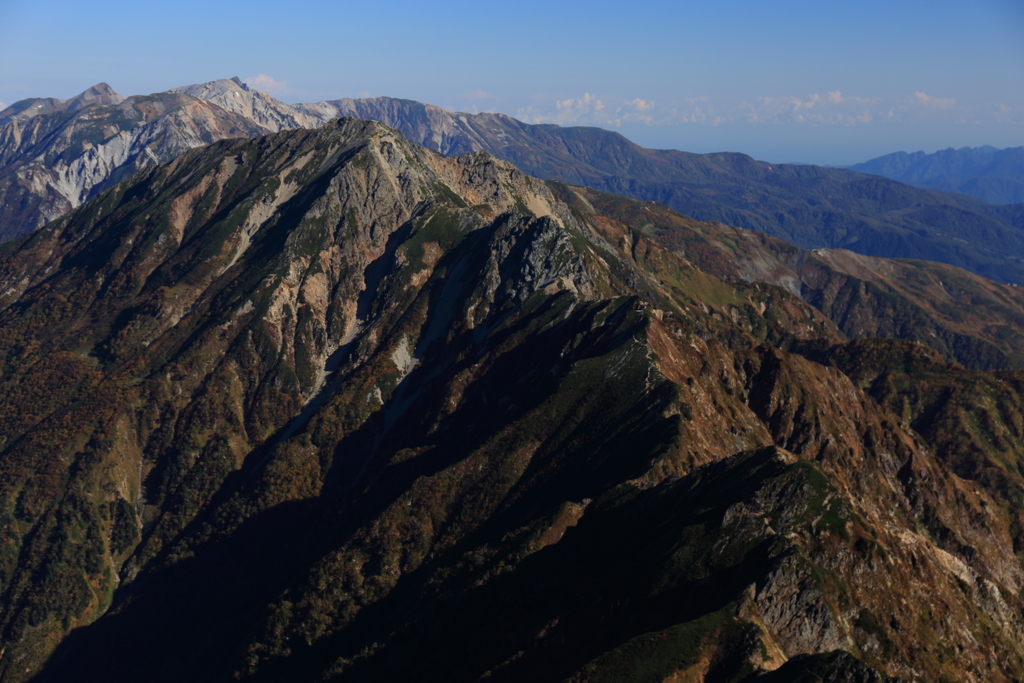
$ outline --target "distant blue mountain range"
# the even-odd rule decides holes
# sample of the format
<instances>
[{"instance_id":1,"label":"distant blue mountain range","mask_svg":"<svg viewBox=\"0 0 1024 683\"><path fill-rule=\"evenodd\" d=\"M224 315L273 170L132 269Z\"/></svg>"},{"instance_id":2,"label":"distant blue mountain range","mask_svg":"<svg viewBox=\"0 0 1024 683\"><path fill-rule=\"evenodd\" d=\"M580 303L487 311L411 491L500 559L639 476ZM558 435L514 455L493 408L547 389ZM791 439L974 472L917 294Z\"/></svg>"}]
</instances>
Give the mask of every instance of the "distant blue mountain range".
<instances>
[{"instance_id":1,"label":"distant blue mountain range","mask_svg":"<svg viewBox=\"0 0 1024 683\"><path fill-rule=\"evenodd\" d=\"M920 151L913 153L899 152L879 157L847 168L858 172L878 175L924 188L967 194L992 204L1024 203L1024 146L1004 149L983 146L975 148L948 149L929 154Z\"/></svg>"}]
</instances>

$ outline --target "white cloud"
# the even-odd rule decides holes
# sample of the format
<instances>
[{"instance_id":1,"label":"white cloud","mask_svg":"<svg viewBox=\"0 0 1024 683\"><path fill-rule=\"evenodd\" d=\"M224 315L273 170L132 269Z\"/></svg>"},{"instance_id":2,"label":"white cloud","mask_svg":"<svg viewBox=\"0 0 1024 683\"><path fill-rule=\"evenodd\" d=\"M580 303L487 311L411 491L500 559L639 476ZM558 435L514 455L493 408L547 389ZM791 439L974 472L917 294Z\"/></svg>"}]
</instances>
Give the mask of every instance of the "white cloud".
<instances>
[{"instance_id":1,"label":"white cloud","mask_svg":"<svg viewBox=\"0 0 1024 683\"><path fill-rule=\"evenodd\" d=\"M534 105L517 111L516 117L531 123L555 123L561 125L592 125L608 127L620 127L625 124L638 123L650 126L684 123L717 125L729 119L709 105L709 97L689 98L680 102L664 104L640 97L628 99L584 93L581 97L570 97L558 98L534 96Z\"/></svg>"},{"instance_id":2,"label":"white cloud","mask_svg":"<svg viewBox=\"0 0 1024 683\"><path fill-rule=\"evenodd\" d=\"M716 126L733 120L732 116L727 116L720 113L711 106L709 97L703 96L701 97L687 98L683 100L684 106L672 108L669 113L669 122L703 124Z\"/></svg>"},{"instance_id":3,"label":"white cloud","mask_svg":"<svg viewBox=\"0 0 1024 683\"><path fill-rule=\"evenodd\" d=\"M552 103L549 99L546 105L532 106L518 110L517 116L528 122L535 123L555 123L561 125L607 125L609 121L607 116L599 114L605 109L605 103L596 96L585 92L582 97L557 99ZM536 100L548 99L540 97Z\"/></svg>"},{"instance_id":4,"label":"white cloud","mask_svg":"<svg viewBox=\"0 0 1024 683\"><path fill-rule=\"evenodd\" d=\"M816 92L802 97L787 96L762 97L742 102L738 108L739 117L751 123L792 123L812 125L823 125L827 124L850 126L873 122L879 113L876 108L881 99L852 96L844 96L840 90L826 91L825 97Z\"/></svg>"},{"instance_id":5,"label":"white cloud","mask_svg":"<svg viewBox=\"0 0 1024 683\"><path fill-rule=\"evenodd\" d=\"M244 82L253 89L273 95L281 95L293 92L288 87L287 81L278 81L270 76L262 73L256 76L244 79Z\"/></svg>"},{"instance_id":6,"label":"white cloud","mask_svg":"<svg viewBox=\"0 0 1024 683\"><path fill-rule=\"evenodd\" d=\"M481 89L477 89L463 93L459 97L458 104L454 106L449 105L447 108L451 111L465 111L471 113L479 113L483 111L490 112L495 110L495 104L498 98L493 94Z\"/></svg>"},{"instance_id":7,"label":"white cloud","mask_svg":"<svg viewBox=\"0 0 1024 683\"><path fill-rule=\"evenodd\" d=\"M488 92L481 89L476 89L463 94L462 97L468 99L493 99L496 97L494 95Z\"/></svg>"},{"instance_id":8,"label":"white cloud","mask_svg":"<svg viewBox=\"0 0 1024 683\"><path fill-rule=\"evenodd\" d=\"M627 124L662 125L694 124L715 126L733 122L761 124L778 124L856 126L886 122L911 122L941 118L953 123L980 118L1008 122L1021 116L1005 104L988 105L988 111L961 106L955 98L934 96L918 91L899 99L846 95L837 89L800 96L792 95L764 96L731 104L715 103L707 96L655 101L639 97L628 99L585 93L579 97L556 97L534 96L534 105L517 111L517 117L531 123L554 123L562 125L590 125L617 127Z\"/></svg>"},{"instance_id":9,"label":"white cloud","mask_svg":"<svg viewBox=\"0 0 1024 683\"><path fill-rule=\"evenodd\" d=\"M659 107L655 102L643 98L623 99L615 97L600 96L590 93L585 93L580 97L553 98L540 96L534 96L535 105L517 110L517 117L531 123L555 123L561 125L590 125L619 127L625 123L642 123L648 125L658 125L674 121L678 116L678 108Z\"/></svg>"},{"instance_id":10,"label":"white cloud","mask_svg":"<svg viewBox=\"0 0 1024 683\"><path fill-rule=\"evenodd\" d=\"M1020 108L1015 109L1003 103L997 103L992 110L991 115L997 123L1012 124L1024 123L1024 118L1020 114Z\"/></svg>"},{"instance_id":11,"label":"white cloud","mask_svg":"<svg viewBox=\"0 0 1024 683\"><path fill-rule=\"evenodd\" d=\"M914 92L913 99L917 104L928 107L935 107L941 109L947 109L957 104L954 98L941 98L930 96L923 92Z\"/></svg>"},{"instance_id":12,"label":"white cloud","mask_svg":"<svg viewBox=\"0 0 1024 683\"><path fill-rule=\"evenodd\" d=\"M556 109L562 113L562 118L576 120L587 115L601 111L605 108L604 103L595 96L585 92L582 98L570 98L562 100L556 102Z\"/></svg>"},{"instance_id":13,"label":"white cloud","mask_svg":"<svg viewBox=\"0 0 1024 683\"><path fill-rule=\"evenodd\" d=\"M0 111L1 111L7 108L8 105L2 102L0 102Z\"/></svg>"},{"instance_id":14,"label":"white cloud","mask_svg":"<svg viewBox=\"0 0 1024 683\"><path fill-rule=\"evenodd\" d=\"M921 121L929 118L933 120L937 117L947 117L952 116L953 123L961 123L966 122L967 118L975 118L977 112L973 113L969 112L963 107L958 106L954 98L935 97L920 91L916 91L912 95L897 103L887 106L883 118L893 121Z\"/></svg>"}]
</instances>

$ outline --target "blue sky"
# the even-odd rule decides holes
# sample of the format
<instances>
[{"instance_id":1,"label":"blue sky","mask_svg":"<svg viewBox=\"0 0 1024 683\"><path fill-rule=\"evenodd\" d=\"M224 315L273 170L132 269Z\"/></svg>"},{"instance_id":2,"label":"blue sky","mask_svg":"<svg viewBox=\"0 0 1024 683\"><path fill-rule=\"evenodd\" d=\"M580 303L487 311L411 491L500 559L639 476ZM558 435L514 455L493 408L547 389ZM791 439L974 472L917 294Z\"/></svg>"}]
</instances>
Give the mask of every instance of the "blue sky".
<instances>
[{"instance_id":1,"label":"blue sky","mask_svg":"<svg viewBox=\"0 0 1024 683\"><path fill-rule=\"evenodd\" d=\"M102 80L124 95L145 94L181 85L237 75L286 102L383 95L414 99L464 111L499 111L527 121L599 126L617 130L643 145L699 152L741 151L769 161L851 164L886 153L990 144L999 147L1024 145L1024 0L837 2L724 0L717 3L564 1L555 5L529 0L514 3L377 1L291 2L181 0L171 3L0 0L0 103L36 96L69 97Z\"/></svg>"}]
</instances>

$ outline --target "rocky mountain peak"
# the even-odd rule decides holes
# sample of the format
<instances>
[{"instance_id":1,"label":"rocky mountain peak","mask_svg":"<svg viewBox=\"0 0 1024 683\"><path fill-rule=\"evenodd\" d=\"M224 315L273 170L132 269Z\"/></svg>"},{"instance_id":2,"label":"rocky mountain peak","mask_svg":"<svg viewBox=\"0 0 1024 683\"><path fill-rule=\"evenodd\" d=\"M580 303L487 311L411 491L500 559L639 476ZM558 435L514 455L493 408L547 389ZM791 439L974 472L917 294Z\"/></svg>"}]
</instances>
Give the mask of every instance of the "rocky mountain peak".
<instances>
[{"instance_id":1,"label":"rocky mountain peak","mask_svg":"<svg viewBox=\"0 0 1024 683\"><path fill-rule=\"evenodd\" d=\"M178 92L187 94L198 99L209 100L222 96L228 93L241 92L245 92L249 90L237 76L232 78L218 79L212 81L176 87L168 89L167 92Z\"/></svg>"},{"instance_id":2,"label":"rocky mountain peak","mask_svg":"<svg viewBox=\"0 0 1024 683\"><path fill-rule=\"evenodd\" d=\"M65 102L65 110L72 111L76 111L92 105L116 105L124 102L126 98L117 93L106 82L101 82L87 89L78 95L70 99Z\"/></svg>"},{"instance_id":3,"label":"rocky mountain peak","mask_svg":"<svg viewBox=\"0 0 1024 683\"><path fill-rule=\"evenodd\" d=\"M70 111L74 112L88 107L92 105L116 105L126 100L104 82L94 85L81 93L67 100L56 98L30 98L16 102L0 112L0 125L15 121L24 121L35 117L47 115L56 112Z\"/></svg>"},{"instance_id":4,"label":"rocky mountain peak","mask_svg":"<svg viewBox=\"0 0 1024 683\"><path fill-rule=\"evenodd\" d=\"M61 110L64 101L56 98L29 98L13 103L0 113L0 125L26 120L38 116L43 116Z\"/></svg>"},{"instance_id":5,"label":"rocky mountain peak","mask_svg":"<svg viewBox=\"0 0 1024 683\"><path fill-rule=\"evenodd\" d=\"M288 129L301 128L314 128L322 123L322 119L314 118L267 94L250 89L237 76L229 79L221 79L204 83L173 88L167 92L180 92L205 101L212 102L226 111L245 117L260 125L268 132L275 132Z\"/></svg>"}]
</instances>

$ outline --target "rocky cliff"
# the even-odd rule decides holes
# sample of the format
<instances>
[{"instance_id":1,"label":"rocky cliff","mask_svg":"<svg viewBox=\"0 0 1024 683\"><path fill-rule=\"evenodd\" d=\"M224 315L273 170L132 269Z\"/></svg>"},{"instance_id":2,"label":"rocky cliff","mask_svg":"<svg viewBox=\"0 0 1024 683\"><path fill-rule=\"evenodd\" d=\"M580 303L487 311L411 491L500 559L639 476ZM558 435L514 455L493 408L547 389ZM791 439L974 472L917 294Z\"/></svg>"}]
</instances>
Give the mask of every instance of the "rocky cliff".
<instances>
[{"instance_id":1,"label":"rocky cliff","mask_svg":"<svg viewBox=\"0 0 1024 683\"><path fill-rule=\"evenodd\" d=\"M878 259L846 250L821 249L805 250L764 234L730 226L693 220L656 203L629 201L620 196L551 183L560 198L582 213L597 211L605 218L613 218L624 225L620 246L625 249L633 248L630 230L687 259L703 271L727 281L780 285L815 307L849 337L884 337L911 340L931 347L945 357L975 369L1024 368L1024 294L1019 287L1003 285L944 264L917 260Z\"/></svg>"},{"instance_id":2,"label":"rocky cliff","mask_svg":"<svg viewBox=\"0 0 1024 683\"><path fill-rule=\"evenodd\" d=\"M484 153L445 158L376 123L342 118L319 129L218 142L141 172L0 252L0 676L4 680L573 680L717 681L910 680L1012 681L1024 677L1024 604L1020 372L967 370L913 341L857 339L796 294L804 286L829 292L828 259L715 224L695 222L659 206L535 179ZM1015 302L1010 287L988 292Z\"/></svg>"}]
</instances>

